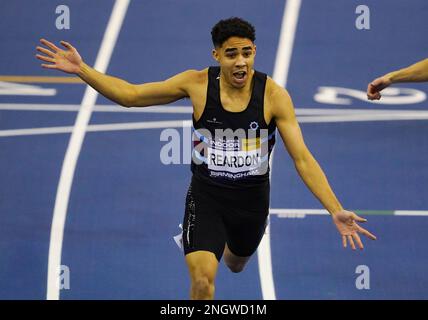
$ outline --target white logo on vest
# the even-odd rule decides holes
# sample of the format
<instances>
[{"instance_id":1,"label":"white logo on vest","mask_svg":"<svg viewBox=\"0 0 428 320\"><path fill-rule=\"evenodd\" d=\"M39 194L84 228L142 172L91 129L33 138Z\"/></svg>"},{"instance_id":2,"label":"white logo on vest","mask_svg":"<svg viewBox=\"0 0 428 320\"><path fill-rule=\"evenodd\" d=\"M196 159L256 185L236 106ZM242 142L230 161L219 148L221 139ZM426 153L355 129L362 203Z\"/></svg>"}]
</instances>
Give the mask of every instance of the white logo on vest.
<instances>
[{"instance_id":1,"label":"white logo on vest","mask_svg":"<svg viewBox=\"0 0 428 320\"><path fill-rule=\"evenodd\" d=\"M250 129L255 131L256 130L259 128L259 124L255 121L254 121L250 123Z\"/></svg>"}]
</instances>

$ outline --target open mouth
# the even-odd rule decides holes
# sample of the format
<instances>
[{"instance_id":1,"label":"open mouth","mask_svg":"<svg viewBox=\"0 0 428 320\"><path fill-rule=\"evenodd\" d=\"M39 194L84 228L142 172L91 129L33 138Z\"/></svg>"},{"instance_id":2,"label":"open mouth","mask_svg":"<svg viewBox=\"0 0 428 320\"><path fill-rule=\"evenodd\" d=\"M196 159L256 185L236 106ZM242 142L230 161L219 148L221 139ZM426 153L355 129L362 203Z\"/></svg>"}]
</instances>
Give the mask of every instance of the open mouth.
<instances>
[{"instance_id":1,"label":"open mouth","mask_svg":"<svg viewBox=\"0 0 428 320\"><path fill-rule=\"evenodd\" d=\"M234 80L239 83L243 83L244 82L246 78L246 74L248 74L244 71L238 71L233 73Z\"/></svg>"}]
</instances>

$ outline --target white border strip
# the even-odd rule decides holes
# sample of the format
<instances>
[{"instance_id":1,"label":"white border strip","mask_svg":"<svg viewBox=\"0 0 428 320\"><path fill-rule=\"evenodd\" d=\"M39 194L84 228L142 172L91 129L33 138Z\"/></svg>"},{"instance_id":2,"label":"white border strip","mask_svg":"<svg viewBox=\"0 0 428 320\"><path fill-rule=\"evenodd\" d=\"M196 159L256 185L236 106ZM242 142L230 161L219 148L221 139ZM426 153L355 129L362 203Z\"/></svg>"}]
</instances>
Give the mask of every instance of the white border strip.
<instances>
[{"instance_id":1,"label":"white border strip","mask_svg":"<svg viewBox=\"0 0 428 320\"><path fill-rule=\"evenodd\" d=\"M328 211L324 209L290 209L274 208L270 208L270 214L274 214L281 218L303 218L308 215L308 216L325 215L329 215ZM377 213L371 213L370 215L395 216L428 216L428 210L390 210L390 213L387 214L383 213L375 214ZM379 210L380 212L384 212L386 210ZM369 210L373 212L376 212L376 210ZM363 210L364 211L368 211L368 210Z\"/></svg>"},{"instance_id":2,"label":"white border strip","mask_svg":"<svg viewBox=\"0 0 428 320\"><path fill-rule=\"evenodd\" d=\"M287 0L285 5L284 11L281 30L279 43L276 57L274 70L273 75L273 79L281 86L286 87L289 69L291 61L295 35L296 29L297 29L298 17L301 4L301 0Z\"/></svg>"},{"instance_id":3,"label":"white border strip","mask_svg":"<svg viewBox=\"0 0 428 320\"><path fill-rule=\"evenodd\" d=\"M428 216L428 211L424 211L420 210L419 211L413 210L396 210L394 213L395 216Z\"/></svg>"},{"instance_id":4,"label":"white border strip","mask_svg":"<svg viewBox=\"0 0 428 320\"><path fill-rule=\"evenodd\" d=\"M312 116L298 117L300 123L322 123L345 122L354 122L377 121L390 121L413 120L428 120L428 112L420 111L422 112L407 112L402 114L396 113L385 113L383 114L379 113L371 114L353 114L330 116Z\"/></svg>"},{"instance_id":5,"label":"white border strip","mask_svg":"<svg viewBox=\"0 0 428 320\"><path fill-rule=\"evenodd\" d=\"M329 215L328 211L324 209L274 209L270 208L270 214L273 214L278 216L278 218L304 218L308 215Z\"/></svg>"},{"instance_id":6,"label":"white border strip","mask_svg":"<svg viewBox=\"0 0 428 320\"><path fill-rule=\"evenodd\" d=\"M87 86L77 118L71 136L63 164L56 196L53 218L51 229L48 264L47 295L47 300L58 300L60 296L59 277L59 273L61 262L62 248L64 229L70 192L72 184L77 161L85 135L85 131L89 122L97 96L97 92L89 86ZM97 56L94 68L103 73L106 72L111 56L129 4L129 0L116 0Z\"/></svg>"},{"instance_id":7,"label":"white border strip","mask_svg":"<svg viewBox=\"0 0 428 320\"><path fill-rule=\"evenodd\" d=\"M273 78L278 84L284 87L286 86L288 74L292 53L295 33L297 26L299 12L301 4L301 0L287 0L284 10L279 43L274 67ZM272 264L270 240L270 225L268 224L265 234L258 249L258 256L259 272L261 284L262 294L264 300L276 300L276 296L272 268ZM272 152L270 162L270 176L272 173L273 150Z\"/></svg>"},{"instance_id":8,"label":"white border strip","mask_svg":"<svg viewBox=\"0 0 428 320\"><path fill-rule=\"evenodd\" d=\"M359 116L376 115L414 117L416 118L428 116L428 111L424 110L406 109L408 110L398 109L373 109L343 108L301 108L295 107L296 115L301 116ZM174 106L166 105L147 107L141 107L127 108L117 105L96 105L92 108L94 112L123 113L151 113L192 114L194 109L190 106ZM67 104L28 104L0 103L0 110L17 111L46 111L79 112L81 105Z\"/></svg>"},{"instance_id":9,"label":"white border strip","mask_svg":"<svg viewBox=\"0 0 428 320\"><path fill-rule=\"evenodd\" d=\"M150 129L171 128L192 127L192 120L178 120L176 121L161 121L139 122L104 124L88 125L86 128L86 132L97 132L118 131L131 130ZM73 132L74 126L59 126L57 127L50 127L18 129L0 130L0 137L24 136L29 135L59 134Z\"/></svg>"},{"instance_id":10,"label":"white border strip","mask_svg":"<svg viewBox=\"0 0 428 320\"><path fill-rule=\"evenodd\" d=\"M428 120L428 112L424 111L415 111L411 112L404 112L403 114L395 113L383 113L377 112L365 115L358 115L353 113L341 115L331 116L317 115L319 116L297 116L299 123L321 123L344 122L382 121L409 120ZM180 127L180 123L187 127L187 120L178 120L174 121L159 121L133 122L113 124L109 124L89 125L87 130L92 132L99 131L134 130L152 128L159 128ZM56 127L24 128L20 129L10 129L0 130L0 137L50 134L67 133L72 132L73 127L69 126L58 126ZM173 110L163 110L159 108L158 110L148 110L145 112L177 113ZM178 113L188 113L186 109L180 109ZM332 114L330 110L323 110L328 114ZM309 115L309 112L304 113Z\"/></svg>"},{"instance_id":11,"label":"white border strip","mask_svg":"<svg viewBox=\"0 0 428 320\"><path fill-rule=\"evenodd\" d=\"M166 113L181 114L179 113L191 114L193 111L192 107L188 106L161 106L145 107L127 108L117 105L96 105L92 108L94 112L107 112L120 113L124 112L135 113ZM78 112L82 105L64 104L51 104L47 105L43 104L8 104L0 104L0 110L27 111L53 111L74 112Z\"/></svg>"},{"instance_id":12,"label":"white border strip","mask_svg":"<svg viewBox=\"0 0 428 320\"><path fill-rule=\"evenodd\" d=\"M282 214L299 214L318 215L328 215L329 213L327 210L323 209L277 209L271 208L269 213L281 215Z\"/></svg>"}]
</instances>

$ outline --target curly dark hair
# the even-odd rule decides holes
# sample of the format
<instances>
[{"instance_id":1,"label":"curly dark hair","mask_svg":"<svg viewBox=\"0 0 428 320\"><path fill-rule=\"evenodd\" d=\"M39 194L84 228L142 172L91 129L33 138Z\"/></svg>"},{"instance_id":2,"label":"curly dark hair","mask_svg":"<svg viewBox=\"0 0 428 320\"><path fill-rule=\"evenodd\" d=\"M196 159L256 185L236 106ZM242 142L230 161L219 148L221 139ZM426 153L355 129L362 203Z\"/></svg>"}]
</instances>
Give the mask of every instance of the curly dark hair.
<instances>
[{"instance_id":1,"label":"curly dark hair","mask_svg":"<svg viewBox=\"0 0 428 320\"><path fill-rule=\"evenodd\" d=\"M231 37L235 36L249 39L254 42L255 40L255 29L253 25L246 21L240 18L236 17L232 17L232 18L221 20L213 27L211 32L212 38L213 43L216 48L221 47L224 42Z\"/></svg>"}]
</instances>

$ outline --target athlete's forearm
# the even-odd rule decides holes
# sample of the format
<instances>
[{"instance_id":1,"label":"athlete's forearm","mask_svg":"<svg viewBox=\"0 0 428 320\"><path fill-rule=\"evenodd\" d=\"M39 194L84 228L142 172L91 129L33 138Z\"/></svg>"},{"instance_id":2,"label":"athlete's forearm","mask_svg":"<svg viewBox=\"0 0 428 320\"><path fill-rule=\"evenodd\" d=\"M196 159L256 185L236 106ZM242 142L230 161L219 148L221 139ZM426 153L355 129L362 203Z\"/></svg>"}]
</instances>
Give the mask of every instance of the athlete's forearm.
<instances>
[{"instance_id":1,"label":"athlete's forearm","mask_svg":"<svg viewBox=\"0 0 428 320\"><path fill-rule=\"evenodd\" d=\"M307 159L295 162L296 168L300 176L306 185L315 196L329 212L331 214L343 210L342 206L336 197L330 186L328 181L323 171L316 160L314 159L312 155L308 155Z\"/></svg>"},{"instance_id":2,"label":"athlete's forearm","mask_svg":"<svg viewBox=\"0 0 428 320\"><path fill-rule=\"evenodd\" d=\"M425 59L414 64L410 66L387 74L386 76L390 79L392 83L405 82L419 82L428 81L428 59Z\"/></svg>"},{"instance_id":3,"label":"athlete's forearm","mask_svg":"<svg viewBox=\"0 0 428 320\"><path fill-rule=\"evenodd\" d=\"M131 84L124 80L107 75L99 72L84 63L82 63L80 67L80 72L77 74L80 78L105 97L123 106L128 107L132 105L133 93L133 89Z\"/></svg>"}]
</instances>

